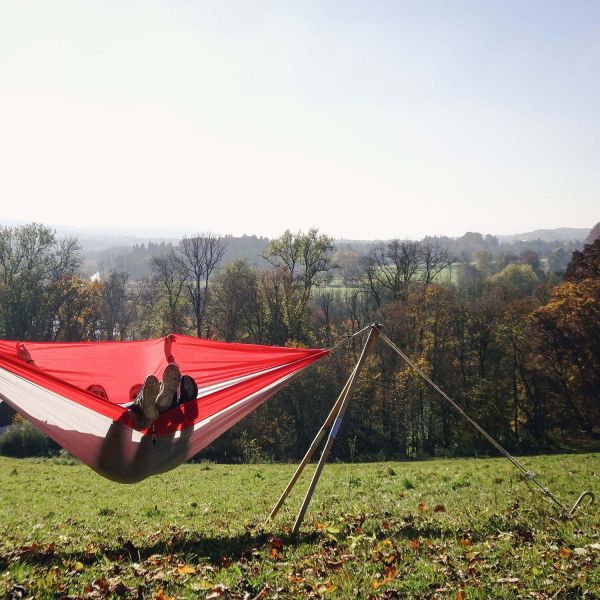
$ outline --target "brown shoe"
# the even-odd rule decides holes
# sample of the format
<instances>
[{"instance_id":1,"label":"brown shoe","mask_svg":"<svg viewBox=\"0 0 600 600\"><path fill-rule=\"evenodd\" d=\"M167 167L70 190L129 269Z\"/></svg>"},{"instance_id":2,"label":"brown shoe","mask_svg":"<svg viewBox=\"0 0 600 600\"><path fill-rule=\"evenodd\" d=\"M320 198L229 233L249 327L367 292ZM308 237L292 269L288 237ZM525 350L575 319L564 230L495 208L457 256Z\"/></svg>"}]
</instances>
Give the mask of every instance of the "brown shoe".
<instances>
[{"instance_id":1,"label":"brown shoe","mask_svg":"<svg viewBox=\"0 0 600 600\"><path fill-rule=\"evenodd\" d=\"M177 390L181 376L179 369L175 364L171 363L165 369L163 373L163 380L156 401L156 408L161 412L168 410L173 405L173 398Z\"/></svg>"},{"instance_id":2,"label":"brown shoe","mask_svg":"<svg viewBox=\"0 0 600 600\"><path fill-rule=\"evenodd\" d=\"M182 375L180 383L180 393L178 401L178 404L182 404L189 401L196 399L198 394L198 387L195 381L191 376L187 375Z\"/></svg>"},{"instance_id":3,"label":"brown shoe","mask_svg":"<svg viewBox=\"0 0 600 600\"><path fill-rule=\"evenodd\" d=\"M141 411L146 421L150 423L156 419L159 415L159 412L156 403L157 396L160 388L160 384L156 376L152 375L149 375L145 378L141 393L142 395L140 406Z\"/></svg>"}]
</instances>

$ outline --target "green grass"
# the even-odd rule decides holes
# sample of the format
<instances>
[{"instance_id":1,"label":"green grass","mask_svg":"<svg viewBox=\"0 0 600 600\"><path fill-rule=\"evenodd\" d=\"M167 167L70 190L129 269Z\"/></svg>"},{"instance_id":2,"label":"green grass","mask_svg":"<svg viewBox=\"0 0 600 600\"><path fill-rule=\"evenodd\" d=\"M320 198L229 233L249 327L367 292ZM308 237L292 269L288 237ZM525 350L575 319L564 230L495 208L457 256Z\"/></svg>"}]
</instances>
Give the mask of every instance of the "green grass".
<instances>
[{"instance_id":1,"label":"green grass","mask_svg":"<svg viewBox=\"0 0 600 600\"><path fill-rule=\"evenodd\" d=\"M497 598L600 598L600 506L585 507L576 519L563 521L545 499L520 479L512 466L502 459L437 460L417 463L333 464L326 467L297 540L290 538L290 529L308 481L305 474L274 523L264 528L262 523L294 470L294 465L235 465L191 464L131 487L112 483L80 465L53 460L0 459L0 597L17 598L108 597L151 598L293 598L297 597L364 598ZM528 458L524 460L565 503L572 504L583 489L590 489L600 496L600 454Z\"/></svg>"}]
</instances>

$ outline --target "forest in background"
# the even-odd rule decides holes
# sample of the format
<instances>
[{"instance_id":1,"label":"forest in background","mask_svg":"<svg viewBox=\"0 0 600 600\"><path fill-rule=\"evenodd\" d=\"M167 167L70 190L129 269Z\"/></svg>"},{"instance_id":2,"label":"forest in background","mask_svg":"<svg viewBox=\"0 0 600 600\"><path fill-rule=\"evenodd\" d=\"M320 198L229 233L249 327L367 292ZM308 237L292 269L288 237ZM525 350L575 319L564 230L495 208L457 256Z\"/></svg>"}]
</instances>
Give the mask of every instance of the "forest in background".
<instances>
[{"instance_id":1,"label":"forest in background","mask_svg":"<svg viewBox=\"0 0 600 600\"><path fill-rule=\"evenodd\" d=\"M432 238L365 243L336 242L316 229L295 233L287 231L275 239L200 234L173 242L150 243L105 252L90 262L75 238L58 238L53 230L38 223L0 229L0 338L20 340L129 340L160 336L173 332L229 341L277 345L333 347L372 322L382 322L386 334L477 421L512 452L534 452L556 448L587 447L600 438L600 260L600 225L596 225L583 244L567 241L501 241L495 237L470 232L459 238ZM386 346L380 344L364 369L333 452L338 459L385 459L491 453L487 443ZM364 339L357 335L206 449L202 457L228 461L294 460L302 455L332 405L358 357ZM11 453L6 434L0 441L0 451Z\"/></svg>"}]
</instances>

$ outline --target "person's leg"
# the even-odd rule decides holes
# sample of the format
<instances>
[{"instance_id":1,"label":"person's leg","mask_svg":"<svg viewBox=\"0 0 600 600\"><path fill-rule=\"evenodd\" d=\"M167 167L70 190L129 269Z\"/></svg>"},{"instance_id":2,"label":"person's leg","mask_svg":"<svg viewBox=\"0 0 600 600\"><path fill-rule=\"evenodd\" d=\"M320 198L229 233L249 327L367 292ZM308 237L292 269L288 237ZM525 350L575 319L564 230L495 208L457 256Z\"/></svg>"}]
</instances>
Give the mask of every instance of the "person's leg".
<instances>
[{"instance_id":1,"label":"person's leg","mask_svg":"<svg viewBox=\"0 0 600 600\"><path fill-rule=\"evenodd\" d=\"M181 378L181 374L178 367L175 364L171 363L165 369L163 373L163 380L156 401L156 406L159 412L163 412L171 408L173 401L173 397L176 393Z\"/></svg>"}]
</instances>

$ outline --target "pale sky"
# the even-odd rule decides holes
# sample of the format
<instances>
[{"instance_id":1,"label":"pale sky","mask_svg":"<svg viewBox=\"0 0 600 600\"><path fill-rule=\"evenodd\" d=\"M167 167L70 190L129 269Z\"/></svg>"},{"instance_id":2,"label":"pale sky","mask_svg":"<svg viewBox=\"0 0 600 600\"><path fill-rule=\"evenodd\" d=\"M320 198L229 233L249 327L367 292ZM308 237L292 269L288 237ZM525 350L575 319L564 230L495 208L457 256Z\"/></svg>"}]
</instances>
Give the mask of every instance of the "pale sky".
<instances>
[{"instance_id":1,"label":"pale sky","mask_svg":"<svg viewBox=\"0 0 600 600\"><path fill-rule=\"evenodd\" d=\"M273 236L314 226L331 236L358 239L460 235L467 231L502 234L557 227L591 227L600 220L600 1L375 1L233 1L0 0L0 217L64 225L140 228Z\"/></svg>"}]
</instances>

